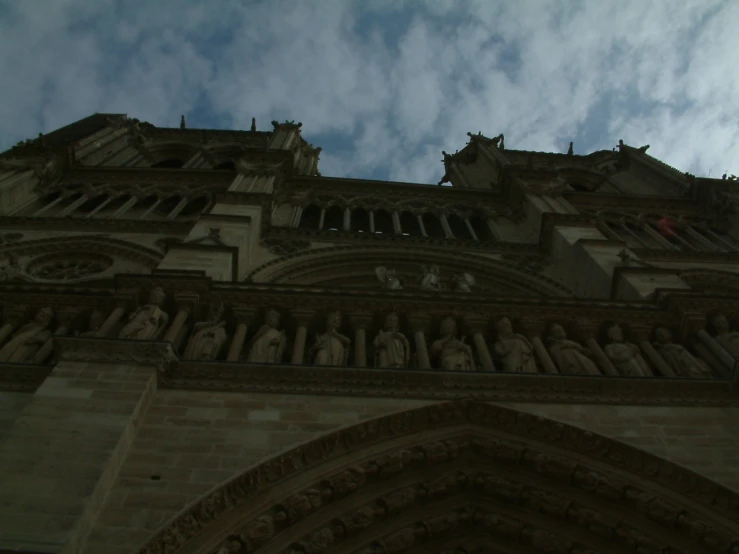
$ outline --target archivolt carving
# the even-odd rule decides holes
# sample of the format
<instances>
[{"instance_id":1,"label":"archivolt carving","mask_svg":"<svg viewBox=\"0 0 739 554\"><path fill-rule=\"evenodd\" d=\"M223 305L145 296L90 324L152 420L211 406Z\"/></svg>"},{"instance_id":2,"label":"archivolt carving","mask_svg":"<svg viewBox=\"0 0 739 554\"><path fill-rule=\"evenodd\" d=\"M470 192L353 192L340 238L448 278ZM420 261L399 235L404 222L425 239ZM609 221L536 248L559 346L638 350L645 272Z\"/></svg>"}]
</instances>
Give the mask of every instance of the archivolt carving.
<instances>
[{"instance_id":1,"label":"archivolt carving","mask_svg":"<svg viewBox=\"0 0 739 554\"><path fill-rule=\"evenodd\" d=\"M42 254L55 254L60 255L66 252L83 252L121 257L144 265L149 268L156 267L162 256L159 252L140 245L104 236L91 236L76 236L34 240L12 243L5 246L7 252L19 256L32 256Z\"/></svg>"},{"instance_id":2,"label":"archivolt carving","mask_svg":"<svg viewBox=\"0 0 739 554\"><path fill-rule=\"evenodd\" d=\"M330 552L359 552L363 554L436 552L493 541L507 552L522 549L553 553L638 552L732 552L739 547L739 495L671 463L624 444L570 426L501 407L462 400L454 403L436 404L371 420L324 436L275 457L229 481L184 511L138 551L143 554L254 552L304 554Z\"/></svg>"},{"instance_id":3,"label":"archivolt carving","mask_svg":"<svg viewBox=\"0 0 739 554\"><path fill-rule=\"evenodd\" d=\"M475 256L468 253L460 254L427 248L380 247L376 246L360 249L355 246L339 246L301 252L267 263L254 270L247 278L253 282L305 284L317 284L346 279L348 283L355 282L376 286L374 268L380 265L388 265L399 269L406 264L414 276L419 265L436 264L450 276L456 273L467 272L475 275L480 285L488 289L488 293L495 294L496 287L506 291L505 295L511 295L512 290L517 291L516 295L523 296L532 294L565 297L574 296L556 282L519 266L514 268L508 263Z\"/></svg>"}]
</instances>

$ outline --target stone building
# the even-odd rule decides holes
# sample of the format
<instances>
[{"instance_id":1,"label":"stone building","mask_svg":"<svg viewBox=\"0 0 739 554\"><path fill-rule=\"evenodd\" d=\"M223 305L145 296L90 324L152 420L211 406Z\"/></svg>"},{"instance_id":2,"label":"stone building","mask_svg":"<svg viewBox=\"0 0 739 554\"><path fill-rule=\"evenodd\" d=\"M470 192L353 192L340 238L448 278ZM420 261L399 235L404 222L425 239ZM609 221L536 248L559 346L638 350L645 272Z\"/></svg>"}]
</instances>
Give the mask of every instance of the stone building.
<instances>
[{"instance_id":1,"label":"stone building","mask_svg":"<svg viewBox=\"0 0 739 554\"><path fill-rule=\"evenodd\" d=\"M364 553L738 553L739 542L739 414L736 383L739 336L732 319L739 314L739 187L733 178L705 179L682 173L630 145L583 155L520 151L477 133L457 154L444 154L443 186L322 177L318 171L319 150L301 138L301 124L274 122L270 131L162 128L117 114L96 114L0 154L0 384L2 399L0 550L44 553Z\"/></svg>"}]
</instances>

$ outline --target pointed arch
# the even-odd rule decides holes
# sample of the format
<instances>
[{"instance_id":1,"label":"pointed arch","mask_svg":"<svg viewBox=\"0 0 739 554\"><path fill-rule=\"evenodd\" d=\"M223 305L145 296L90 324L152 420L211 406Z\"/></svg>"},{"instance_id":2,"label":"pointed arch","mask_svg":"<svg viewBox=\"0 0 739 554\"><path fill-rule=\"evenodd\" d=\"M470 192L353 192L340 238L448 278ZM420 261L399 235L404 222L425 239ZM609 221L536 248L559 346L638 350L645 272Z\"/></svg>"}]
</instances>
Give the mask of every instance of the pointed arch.
<instances>
[{"instance_id":1,"label":"pointed arch","mask_svg":"<svg viewBox=\"0 0 739 554\"><path fill-rule=\"evenodd\" d=\"M141 554L201 554L218 552L391 553L441 552L446 549L494 546L501 549L481 552L590 552L613 553L642 551L667 552L730 552L739 533L739 494L665 460L609 438L509 408L472 401L428 405L384 416L326 434L271 458L210 491L170 521L137 551Z\"/></svg>"}]
</instances>

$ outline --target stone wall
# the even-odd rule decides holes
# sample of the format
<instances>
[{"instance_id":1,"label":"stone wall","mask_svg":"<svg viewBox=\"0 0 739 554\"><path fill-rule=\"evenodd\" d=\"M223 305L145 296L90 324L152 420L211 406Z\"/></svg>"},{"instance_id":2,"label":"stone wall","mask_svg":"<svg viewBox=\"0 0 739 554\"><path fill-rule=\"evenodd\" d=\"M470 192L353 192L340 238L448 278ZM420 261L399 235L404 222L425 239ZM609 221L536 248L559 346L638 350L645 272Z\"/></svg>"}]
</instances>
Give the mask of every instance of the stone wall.
<instances>
[{"instance_id":1,"label":"stone wall","mask_svg":"<svg viewBox=\"0 0 739 554\"><path fill-rule=\"evenodd\" d=\"M88 543L86 553L127 553L151 536L158 527L204 493L272 454L315 438L328 431L388 413L434 403L429 401L311 396L200 392L159 390L155 398Z\"/></svg>"}]
</instances>

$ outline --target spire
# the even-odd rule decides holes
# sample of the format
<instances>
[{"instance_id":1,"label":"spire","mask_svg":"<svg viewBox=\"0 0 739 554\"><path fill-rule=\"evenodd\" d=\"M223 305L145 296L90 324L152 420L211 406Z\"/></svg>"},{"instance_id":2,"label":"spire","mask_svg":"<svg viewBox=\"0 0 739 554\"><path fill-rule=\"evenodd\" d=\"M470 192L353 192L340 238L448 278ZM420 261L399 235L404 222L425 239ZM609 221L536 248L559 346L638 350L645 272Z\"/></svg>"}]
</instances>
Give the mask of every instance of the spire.
<instances>
[{"instance_id":1,"label":"spire","mask_svg":"<svg viewBox=\"0 0 739 554\"><path fill-rule=\"evenodd\" d=\"M256 121L254 117L253 116L251 123L251 131L255 131L257 130L256 125Z\"/></svg>"},{"instance_id":2,"label":"spire","mask_svg":"<svg viewBox=\"0 0 739 554\"><path fill-rule=\"evenodd\" d=\"M180 125L180 129L185 129L186 127L186 121L184 113L181 117Z\"/></svg>"},{"instance_id":3,"label":"spire","mask_svg":"<svg viewBox=\"0 0 739 554\"><path fill-rule=\"evenodd\" d=\"M572 140L569 144L569 149L568 147L567 155L573 155L574 153L573 143Z\"/></svg>"}]
</instances>

